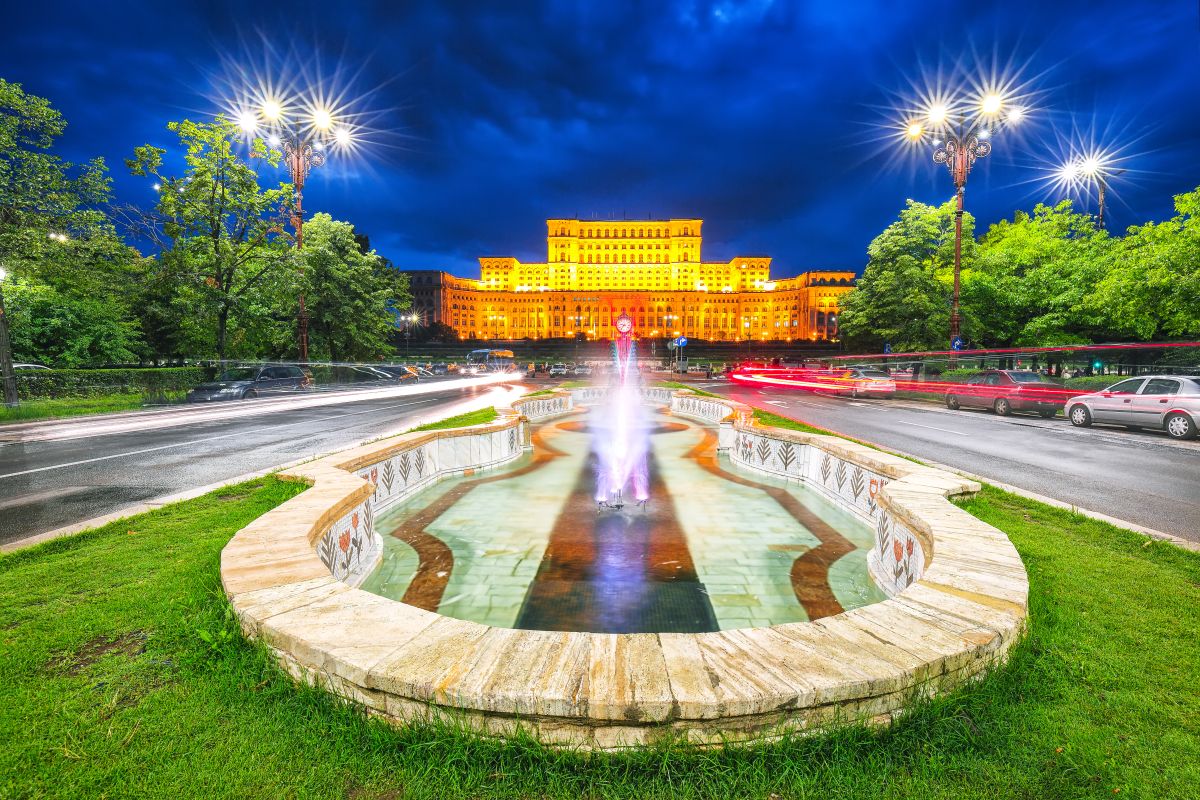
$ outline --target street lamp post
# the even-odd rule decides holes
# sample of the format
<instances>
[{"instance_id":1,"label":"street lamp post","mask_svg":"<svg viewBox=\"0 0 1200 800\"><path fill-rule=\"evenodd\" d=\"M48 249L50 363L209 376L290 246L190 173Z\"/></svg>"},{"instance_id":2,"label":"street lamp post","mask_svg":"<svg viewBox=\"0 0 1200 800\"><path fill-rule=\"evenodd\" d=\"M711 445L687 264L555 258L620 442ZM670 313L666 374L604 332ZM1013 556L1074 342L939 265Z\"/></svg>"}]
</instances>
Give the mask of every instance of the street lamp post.
<instances>
[{"instance_id":1,"label":"street lamp post","mask_svg":"<svg viewBox=\"0 0 1200 800\"><path fill-rule=\"evenodd\" d=\"M1093 159L1089 159L1082 164L1083 173L1093 179L1097 183L1098 203L1097 230L1103 230L1105 226L1105 204L1107 187L1109 178L1117 176L1127 172L1123 169L1114 171L1107 170L1104 165Z\"/></svg>"},{"instance_id":2,"label":"street lamp post","mask_svg":"<svg viewBox=\"0 0 1200 800\"><path fill-rule=\"evenodd\" d=\"M7 275L6 270L0 266L0 380L3 384L3 399L6 406L15 407L19 403L12 357L7 314L5 309L2 284Z\"/></svg>"},{"instance_id":3,"label":"street lamp post","mask_svg":"<svg viewBox=\"0 0 1200 800\"><path fill-rule=\"evenodd\" d=\"M977 158L986 157L991 151L991 143L986 138L980 139L977 134L971 133L964 136L949 136L943 145L936 149L933 157L935 163L945 164L950 172L956 189L954 262L953 269L953 292L950 325L950 338L953 342L960 334L960 288L962 221L965 184L970 170Z\"/></svg>"},{"instance_id":4,"label":"street lamp post","mask_svg":"<svg viewBox=\"0 0 1200 800\"><path fill-rule=\"evenodd\" d=\"M349 146L354 136L348 126L336 122L333 111L316 104L302 117L289 114L284 103L274 100L266 100L255 110L244 110L237 115L238 126L247 134L254 135L265 128L267 146L280 149L294 190L294 205L290 219L295 234L296 250L303 250L303 190L310 171L325 164L330 144ZM298 296L297 327L297 343L301 363L308 362L308 317L304 292L302 287ZM301 275L304 268L301 261Z\"/></svg>"},{"instance_id":5,"label":"street lamp post","mask_svg":"<svg viewBox=\"0 0 1200 800\"><path fill-rule=\"evenodd\" d=\"M960 292L962 225L965 186L970 172L977 159L988 157L992 150L992 138L1000 126L1000 114L1006 103L998 94L987 94L979 100L977 108L973 110L961 100L953 105L936 104L925 111L925 121L910 121L905 128L905 136L912 141L922 141L928 131L933 134L933 160L935 164L945 165L950 174L955 187L955 236L953 270L953 288L950 324L950 338L952 343L961 333ZM1019 121L1023 115L1022 108L1008 108L1006 120L1011 123Z\"/></svg>"},{"instance_id":6,"label":"street lamp post","mask_svg":"<svg viewBox=\"0 0 1200 800\"><path fill-rule=\"evenodd\" d=\"M1055 176L1060 185L1067 188L1077 188L1085 182L1093 182L1097 185L1098 207L1096 226L1097 230L1103 230L1105 225L1105 210L1107 189L1109 180L1125 173L1127 169L1112 169L1113 161L1107 153L1097 151L1084 156L1074 157L1062 164Z\"/></svg>"}]
</instances>

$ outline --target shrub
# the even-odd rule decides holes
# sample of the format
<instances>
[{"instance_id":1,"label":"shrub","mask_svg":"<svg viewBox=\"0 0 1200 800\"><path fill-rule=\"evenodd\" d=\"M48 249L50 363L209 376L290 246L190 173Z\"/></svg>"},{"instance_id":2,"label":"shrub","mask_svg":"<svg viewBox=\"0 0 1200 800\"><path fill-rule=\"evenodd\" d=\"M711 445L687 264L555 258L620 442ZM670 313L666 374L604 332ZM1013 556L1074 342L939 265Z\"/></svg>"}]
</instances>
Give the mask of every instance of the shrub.
<instances>
[{"instance_id":1,"label":"shrub","mask_svg":"<svg viewBox=\"0 0 1200 800\"><path fill-rule=\"evenodd\" d=\"M1087 391L1095 391L1106 388L1130 376L1100 375L1095 375L1091 376L1083 376L1067 379L1064 383L1069 388Z\"/></svg>"},{"instance_id":2,"label":"shrub","mask_svg":"<svg viewBox=\"0 0 1200 800\"><path fill-rule=\"evenodd\" d=\"M149 398L162 398L181 393L210 378L213 374L211 369L200 367L176 367L172 368L136 368L87 370L81 369L29 370L19 371L16 376L19 395L24 399L50 399L74 397L96 397L105 395L140 393Z\"/></svg>"}]
</instances>

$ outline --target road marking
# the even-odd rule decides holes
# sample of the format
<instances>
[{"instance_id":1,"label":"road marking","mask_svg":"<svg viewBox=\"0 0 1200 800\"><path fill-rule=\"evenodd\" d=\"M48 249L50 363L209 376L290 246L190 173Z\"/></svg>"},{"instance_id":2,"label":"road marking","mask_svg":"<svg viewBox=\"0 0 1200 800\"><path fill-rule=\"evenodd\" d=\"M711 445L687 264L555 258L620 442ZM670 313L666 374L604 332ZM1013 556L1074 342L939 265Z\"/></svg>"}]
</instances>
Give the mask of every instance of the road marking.
<instances>
[{"instance_id":1,"label":"road marking","mask_svg":"<svg viewBox=\"0 0 1200 800\"><path fill-rule=\"evenodd\" d=\"M765 403L783 407L787 405L787 403L780 401L766 400Z\"/></svg>"},{"instance_id":2,"label":"road marking","mask_svg":"<svg viewBox=\"0 0 1200 800\"><path fill-rule=\"evenodd\" d=\"M93 463L101 461L153 452L234 437L244 437L252 434L245 431L237 432L131 451L86 459L15 472L0 474L0 480L14 477ZM273 432L286 427L351 416L431 402L440 398L428 398L423 400L353 412L288 423L269 429Z\"/></svg>"},{"instance_id":3,"label":"road marking","mask_svg":"<svg viewBox=\"0 0 1200 800\"><path fill-rule=\"evenodd\" d=\"M971 434L963 432L932 426L923 425L916 423L898 420L897 423L911 426L918 427L945 432L961 436L968 436Z\"/></svg>"}]
</instances>

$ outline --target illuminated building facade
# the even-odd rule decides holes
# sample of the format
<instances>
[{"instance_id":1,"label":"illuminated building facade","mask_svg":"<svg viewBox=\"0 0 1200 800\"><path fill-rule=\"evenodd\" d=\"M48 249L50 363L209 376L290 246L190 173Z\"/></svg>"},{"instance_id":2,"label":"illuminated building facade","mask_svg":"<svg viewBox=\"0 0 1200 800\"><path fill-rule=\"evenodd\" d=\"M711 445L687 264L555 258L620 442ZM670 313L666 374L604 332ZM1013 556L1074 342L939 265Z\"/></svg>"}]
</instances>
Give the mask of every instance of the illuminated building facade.
<instances>
[{"instance_id":1,"label":"illuminated building facade","mask_svg":"<svg viewBox=\"0 0 1200 800\"><path fill-rule=\"evenodd\" d=\"M547 221L547 260L543 263L523 263L512 257L482 257L480 280L460 278L433 270L409 271L415 309L426 322L439 321L453 328L461 339L535 339L571 337L581 333L592 339L612 339L614 322L623 312L632 318L639 336L675 336L716 341L764 341L826 340L836 338L840 297L853 288L854 272L846 270L808 272L793 278L774 280L770 278L770 256L744 256L725 262L704 261L701 256L701 219L598 221L551 219Z\"/></svg>"}]
</instances>

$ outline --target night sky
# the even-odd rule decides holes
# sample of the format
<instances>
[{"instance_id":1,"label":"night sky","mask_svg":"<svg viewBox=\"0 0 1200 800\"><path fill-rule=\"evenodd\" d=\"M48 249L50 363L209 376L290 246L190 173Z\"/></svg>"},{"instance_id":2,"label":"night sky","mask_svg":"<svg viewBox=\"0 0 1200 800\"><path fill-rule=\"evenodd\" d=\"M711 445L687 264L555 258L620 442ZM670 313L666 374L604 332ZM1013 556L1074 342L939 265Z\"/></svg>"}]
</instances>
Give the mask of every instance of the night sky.
<instances>
[{"instance_id":1,"label":"night sky","mask_svg":"<svg viewBox=\"0 0 1200 800\"><path fill-rule=\"evenodd\" d=\"M477 277L479 255L514 255L526 261L544 260L545 218L701 217L706 220L704 258L719 261L743 254L771 254L776 277L816 268L862 269L868 242L897 215L906 198L941 203L953 193L948 174L895 139L888 110L939 70L1014 65L1037 94L1029 123L998 138L996 152L971 174L967 206L985 224L1063 194L1038 179L1076 138L1091 140L1126 156L1109 213L1111 230L1171 215L1171 196L1200 185L1200 37L1195 0L990 3L839 2L630 2L471 3L446 1L337 4L213 2L13 3L6 8L0 75L53 102L70 124L60 152L73 161L102 155L111 167L118 201L152 203L149 181L129 177L122 162L139 143L171 146L170 119L209 117L221 108L240 67L275 80L299 74L357 100L354 107L369 128L358 156L332 161L312 174L305 207L353 222L381 253L403 268L438 268Z\"/></svg>"}]
</instances>

